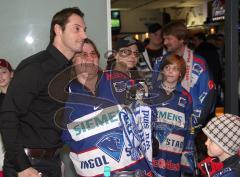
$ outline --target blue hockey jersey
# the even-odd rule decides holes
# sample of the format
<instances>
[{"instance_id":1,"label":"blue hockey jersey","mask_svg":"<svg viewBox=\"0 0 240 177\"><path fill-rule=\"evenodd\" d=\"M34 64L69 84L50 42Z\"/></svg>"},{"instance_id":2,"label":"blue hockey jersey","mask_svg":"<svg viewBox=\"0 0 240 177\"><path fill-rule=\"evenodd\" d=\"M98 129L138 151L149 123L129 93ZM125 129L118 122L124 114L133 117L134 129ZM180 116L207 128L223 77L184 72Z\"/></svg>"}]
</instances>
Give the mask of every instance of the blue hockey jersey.
<instances>
[{"instance_id":1,"label":"blue hockey jersey","mask_svg":"<svg viewBox=\"0 0 240 177\"><path fill-rule=\"evenodd\" d=\"M156 157L154 157L152 163L154 168L159 176L170 177L180 177L183 172L193 173L194 168L193 153L193 136L190 132L191 124L192 100L190 94L184 89L179 85L178 86L175 91L173 91L171 96L166 95L165 91L160 84L156 84L159 85L154 88L153 93L158 94L162 97L170 97L165 101L159 104L159 99L153 99L153 106L156 111L156 118L154 128L155 136L159 143L159 150Z\"/></svg>"},{"instance_id":2,"label":"blue hockey jersey","mask_svg":"<svg viewBox=\"0 0 240 177\"><path fill-rule=\"evenodd\" d=\"M79 176L103 176L104 166L110 166L112 172L125 170L130 171L138 169L144 170L147 173L151 173L148 165L143 156L136 160L132 160L131 155L124 141L123 126L119 118L119 113L123 107L122 107L125 97L126 83L129 79L125 74L118 72L103 72L99 78L96 90L96 96L94 96L82 85L76 81L72 82L69 87L70 93L69 99L65 106L66 111L65 112L65 117L68 117L67 126L62 135L62 140L71 148L70 157ZM86 100L78 99L78 95L84 95Z\"/></svg>"},{"instance_id":3,"label":"blue hockey jersey","mask_svg":"<svg viewBox=\"0 0 240 177\"><path fill-rule=\"evenodd\" d=\"M193 55L193 59L191 68L190 79L190 90L189 92L192 97L193 105L193 123L196 128L200 127L206 123L209 113L213 111L215 104L215 98L216 94L215 85L212 79L212 77L208 70L207 64L203 58L194 54ZM155 62L153 78L153 83L155 83L158 78L161 66L164 60L163 56L162 60L158 60Z\"/></svg>"}]
</instances>

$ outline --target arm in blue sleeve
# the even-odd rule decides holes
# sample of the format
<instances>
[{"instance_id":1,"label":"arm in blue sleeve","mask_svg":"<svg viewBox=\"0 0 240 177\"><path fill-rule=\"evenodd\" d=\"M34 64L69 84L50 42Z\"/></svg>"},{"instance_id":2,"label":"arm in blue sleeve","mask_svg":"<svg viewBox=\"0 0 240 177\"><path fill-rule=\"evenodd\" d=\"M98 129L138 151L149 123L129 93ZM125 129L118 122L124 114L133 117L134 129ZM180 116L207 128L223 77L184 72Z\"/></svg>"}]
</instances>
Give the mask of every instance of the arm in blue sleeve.
<instances>
[{"instance_id":1,"label":"arm in blue sleeve","mask_svg":"<svg viewBox=\"0 0 240 177\"><path fill-rule=\"evenodd\" d=\"M209 70L206 70L202 72L197 82L194 87L190 90L193 100L193 124L196 128L197 127L204 125L207 121L207 119L211 111L215 105L215 101L216 93L215 85L208 71Z\"/></svg>"},{"instance_id":2,"label":"arm in blue sleeve","mask_svg":"<svg viewBox=\"0 0 240 177\"><path fill-rule=\"evenodd\" d=\"M193 136L191 129L192 131L192 117L191 119L192 111L192 100L188 100L188 104L187 104L185 113L186 119L186 129L187 129L184 140L184 146L182 155L181 160L181 172L184 173L190 173L192 174L194 170L194 135Z\"/></svg>"}]
</instances>

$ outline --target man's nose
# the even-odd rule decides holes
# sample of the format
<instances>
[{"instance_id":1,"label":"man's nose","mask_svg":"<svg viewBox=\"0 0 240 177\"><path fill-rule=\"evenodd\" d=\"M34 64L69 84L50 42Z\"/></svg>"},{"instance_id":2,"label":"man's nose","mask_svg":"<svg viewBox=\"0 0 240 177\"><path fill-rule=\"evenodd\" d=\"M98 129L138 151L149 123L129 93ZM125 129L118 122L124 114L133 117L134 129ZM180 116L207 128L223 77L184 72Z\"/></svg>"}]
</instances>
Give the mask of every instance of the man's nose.
<instances>
[{"instance_id":1,"label":"man's nose","mask_svg":"<svg viewBox=\"0 0 240 177\"><path fill-rule=\"evenodd\" d=\"M80 34L83 39L86 39L87 38L87 34L86 31L83 31L82 34Z\"/></svg>"}]
</instances>

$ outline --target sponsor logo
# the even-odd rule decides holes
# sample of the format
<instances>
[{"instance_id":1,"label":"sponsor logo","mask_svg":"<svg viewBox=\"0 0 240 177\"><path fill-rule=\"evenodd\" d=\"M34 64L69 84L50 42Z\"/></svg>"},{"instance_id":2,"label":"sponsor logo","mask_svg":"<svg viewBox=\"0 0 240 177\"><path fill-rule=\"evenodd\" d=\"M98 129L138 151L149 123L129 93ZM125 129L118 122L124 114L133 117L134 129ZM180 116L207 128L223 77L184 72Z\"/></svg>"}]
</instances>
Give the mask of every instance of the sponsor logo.
<instances>
[{"instance_id":1,"label":"sponsor logo","mask_svg":"<svg viewBox=\"0 0 240 177\"><path fill-rule=\"evenodd\" d=\"M95 106L93 107L94 111L100 108L102 104L101 104L97 106Z\"/></svg>"},{"instance_id":2,"label":"sponsor logo","mask_svg":"<svg viewBox=\"0 0 240 177\"><path fill-rule=\"evenodd\" d=\"M159 141L161 145L164 141L165 141L167 137L171 132L171 130L167 128L165 129L158 130L156 136L157 134L157 138Z\"/></svg>"},{"instance_id":3,"label":"sponsor logo","mask_svg":"<svg viewBox=\"0 0 240 177\"><path fill-rule=\"evenodd\" d=\"M120 126L120 123L118 115L120 107L116 106L112 106L101 110L99 110L85 116L79 118L75 120L71 123L67 125L67 127L72 137L75 141L78 141L97 134L103 132L113 129Z\"/></svg>"},{"instance_id":4,"label":"sponsor logo","mask_svg":"<svg viewBox=\"0 0 240 177\"><path fill-rule=\"evenodd\" d=\"M203 72L203 69L200 64L196 63L193 64L193 69L191 69L199 75Z\"/></svg>"},{"instance_id":5,"label":"sponsor logo","mask_svg":"<svg viewBox=\"0 0 240 177\"><path fill-rule=\"evenodd\" d=\"M162 158L158 159L160 160L153 160L152 165L153 163L153 167L157 167L157 168L170 170L175 171L179 171L180 169L180 164L178 163L173 163L172 160L166 160Z\"/></svg>"},{"instance_id":6,"label":"sponsor logo","mask_svg":"<svg viewBox=\"0 0 240 177\"><path fill-rule=\"evenodd\" d=\"M180 135L174 134L170 132L167 132L169 133L165 135L164 140L165 141L162 141L159 147L161 150L166 151L172 152L175 153L182 153L184 144L184 137ZM160 138L159 135L162 136L164 135L160 135L160 133L156 134L159 136L157 136L158 140Z\"/></svg>"},{"instance_id":7,"label":"sponsor logo","mask_svg":"<svg viewBox=\"0 0 240 177\"><path fill-rule=\"evenodd\" d=\"M127 75L124 74L119 72L115 72L117 73L106 73L106 76L107 80L122 79L128 79Z\"/></svg>"},{"instance_id":8,"label":"sponsor logo","mask_svg":"<svg viewBox=\"0 0 240 177\"><path fill-rule=\"evenodd\" d=\"M166 106L170 103L162 103L162 106Z\"/></svg>"},{"instance_id":9,"label":"sponsor logo","mask_svg":"<svg viewBox=\"0 0 240 177\"><path fill-rule=\"evenodd\" d=\"M80 168L83 169L89 169L89 168L91 169L105 165L109 164L109 163L104 155L103 156L97 157L93 159L90 159L86 161L80 161Z\"/></svg>"},{"instance_id":10,"label":"sponsor logo","mask_svg":"<svg viewBox=\"0 0 240 177\"><path fill-rule=\"evenodd\" d=\"M185 117L184 113L180 112L167 108L161 107L162 108L157 108L157 122L159 122L166 123L171 125L180 127L184 127L185 123Z\"/></svg>"},{"instance_id":11,"label":"sponsor logo","mask_svg":"<svg viewBox=\"0 0 240 177\"><path fill-rule=\"evenodd\" d=\"M118 162L120 161L122 152L123 150L124 144L123 135L119 133L113 133L106 135L101 138L97 143L96 146L109 156L111 157Z\"/></svg>"},{"instance_id":12,"label":"sponsor logo","mask_svg":"<svg viewBox=\"0 0 240 177\"><path fill-rule=\"evenodd\" d=\"M183 148L183 142L181 141L176 140L168 138L166 140L166 145L169 146L180 148Z\"/></svg>"},{"instance_id":13,"label":"sponsor logo","mask_svg":"<svg viewBox=\"0 0 240 177\"><path fill-rule=\"evenodd\" d=\"M208 87L211 91L213 89L215 85L213 81L211 79L208 83Z\"/></svg>"},{"instance_id":14,"label":"sponsor logo","mask_svg":"<svg viewBox=\"0 0 240 177\"><path fill-rule=\"evenodd\" d=\"M115 91L118 92L122 92L126 90L126 82L125 81L121 81L119 82L115 82L113 83Z\"/></svg>"},{"instance_id":15,"label":"sponsor logo","mask_svg":"<svg viewBox=\"0 0 240 177\"><path fill-rule=\"evenodd\" d=\"M143 119L143 128L147 129L150 128L150 118L148 117L151 117L151 113L148 109L147 111L143 110L142 109Z\"/></svg>"},{"instance_id":16,"label":"sponsor logo","mask_svg":"<svg viewBox=\"0 0 240 177\"><path fill-rule=\"evenodd\" d=\"M75 130L76 135L80 135L80 134L96 128L97 127L103 126L112 123L110 122L118 121L117 117L113 115L115 115L118 113L114 112L108 112L110 113L100 115L88 120L84 121L85 122L80 122L72 128Z\"/></svg>"},{"instance_id":17,"label":"sponsor logo","mask_svg":"<svg viewBox=\"0 0 240 177\"><path fill-rule=\"evenodd\" d=\"M180 96L178 103L179 106L184 107L186 106L187 102L187 100L185 98L181 97Z\"/></svg>"}]
</instances>

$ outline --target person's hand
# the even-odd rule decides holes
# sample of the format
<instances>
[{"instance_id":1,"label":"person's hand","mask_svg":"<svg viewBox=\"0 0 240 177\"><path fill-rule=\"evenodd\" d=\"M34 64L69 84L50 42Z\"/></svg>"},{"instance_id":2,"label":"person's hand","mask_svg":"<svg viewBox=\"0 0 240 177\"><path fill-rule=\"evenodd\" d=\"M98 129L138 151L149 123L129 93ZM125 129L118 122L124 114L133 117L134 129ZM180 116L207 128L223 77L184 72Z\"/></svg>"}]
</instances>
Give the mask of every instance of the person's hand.
<instances>
[{"instance_id":1,"label":"person's hand","mask_svg":"<svg viewBox=\"0 0 240 177\"><path fill-rule=\"evenodd\" d=\"M31 167L28 168L18 173L18 177L40 177L41 175L37 170Z\"/></svg>"}]
</instances>

